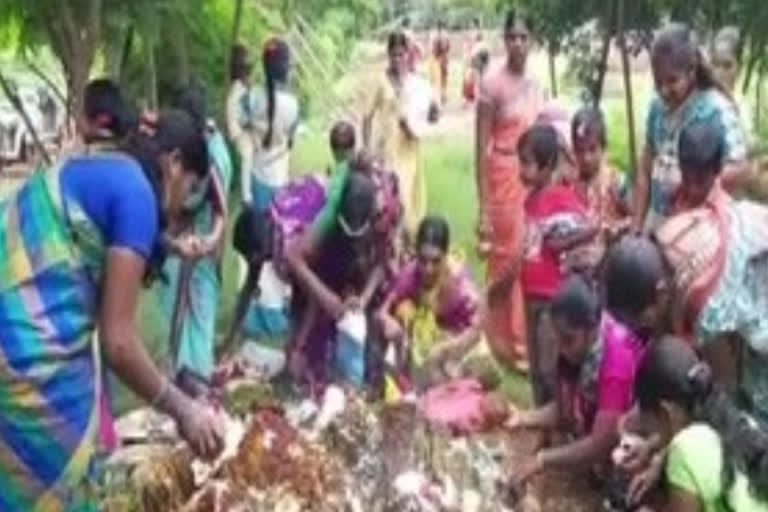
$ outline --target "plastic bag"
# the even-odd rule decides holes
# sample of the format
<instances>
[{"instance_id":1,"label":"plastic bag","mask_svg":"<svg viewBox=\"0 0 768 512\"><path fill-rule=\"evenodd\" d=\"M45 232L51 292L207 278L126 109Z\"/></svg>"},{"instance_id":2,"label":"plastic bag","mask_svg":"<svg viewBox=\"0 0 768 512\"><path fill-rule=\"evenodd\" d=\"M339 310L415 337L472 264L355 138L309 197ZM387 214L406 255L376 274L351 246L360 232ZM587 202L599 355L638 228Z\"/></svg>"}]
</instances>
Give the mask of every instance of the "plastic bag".
<instances>
[{"instance_id":1,"label":"plastic bag","mask_svg":"<svg viewBox=\"0 0 768 512\"><path fill-rule=\"evenodd\" d=\"M337 377L356 386L361 387L365 380L365 349L367 333L367 322L364 312L347 312L337 324L337 334L334 363L335 372Z\"/></svg>"}]
</instances>

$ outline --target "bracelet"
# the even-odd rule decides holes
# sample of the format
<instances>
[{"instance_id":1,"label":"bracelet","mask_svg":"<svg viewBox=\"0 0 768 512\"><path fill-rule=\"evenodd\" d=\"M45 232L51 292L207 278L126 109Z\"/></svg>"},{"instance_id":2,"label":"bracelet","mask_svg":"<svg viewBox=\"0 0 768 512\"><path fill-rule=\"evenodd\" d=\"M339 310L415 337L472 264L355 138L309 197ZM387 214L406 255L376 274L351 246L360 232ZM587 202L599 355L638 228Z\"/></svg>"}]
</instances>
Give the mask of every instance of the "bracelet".
<instances>
[{"instance_id":1,"label":"bracelet","mask_svg":"<svg viewBox=\"0 0 768 512\"><path fill-rule=\"evenodd\" d=\"M544 450L539 450L538 452L537 450L535 457L537 465L540 471L543 471L545 468L545 463Z\"/></svg>"},{"instance_id":2,"label":"bracelet","mask_svg":"<svg viewBox=\"0 0 768 512\"><path fill-rule=\"evenodd\" d=\"M150 408L156 409L164 402L168 395L170 390L170 383L167 378L163 377L162 382L160 389L155 396L150 404Z\"/></svg>"}]
</instances>

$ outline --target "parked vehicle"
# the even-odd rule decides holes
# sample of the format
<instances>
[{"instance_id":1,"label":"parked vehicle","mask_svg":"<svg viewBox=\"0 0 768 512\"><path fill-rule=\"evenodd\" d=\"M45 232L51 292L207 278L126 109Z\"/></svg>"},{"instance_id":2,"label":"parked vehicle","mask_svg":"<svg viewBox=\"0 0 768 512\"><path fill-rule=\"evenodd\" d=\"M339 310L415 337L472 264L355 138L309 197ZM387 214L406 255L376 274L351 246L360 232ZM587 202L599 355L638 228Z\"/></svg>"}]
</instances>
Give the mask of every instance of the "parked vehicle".
<instances>
[{"instance_id":1,"label":"parked vehicle","mask_svg":"<svg viewBox=\"0 0 768 512\"><path fill-rule=\"evenodd\" d=\"M30 121L42 143L47 146L57 143L60 136L64 118L64 109L47 89L40 87L20 87L17 92L19 98ZM31 154L35 149L34 140L22 117L10 102L7 100L0 102L0 162L5 163L25 162L29 160Z\"/></svg>"}]
</instances>

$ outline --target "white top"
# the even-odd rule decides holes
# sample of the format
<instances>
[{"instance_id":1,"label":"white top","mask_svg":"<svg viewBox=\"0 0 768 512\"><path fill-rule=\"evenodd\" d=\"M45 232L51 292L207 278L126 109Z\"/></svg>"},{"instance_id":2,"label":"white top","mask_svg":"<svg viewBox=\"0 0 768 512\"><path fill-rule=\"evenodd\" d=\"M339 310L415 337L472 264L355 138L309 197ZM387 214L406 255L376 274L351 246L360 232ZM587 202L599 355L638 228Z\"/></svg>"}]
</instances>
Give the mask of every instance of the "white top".
<instances>
[{"instance_id":1,"label":"white top","mask_svg":"<svg viewBox=\"0 0 768 512\"><path fill-rule=\"evenodd\" d=\"M287 183L289 175L289 146L295 132L299 118L299 105L296 97L286 91L278 89L275 92L275 105L271 146L267 148L263 147L262 142L268 128L268 101L266 91L260 87L253 90L250 97L250 114L254 135L256 139L254 162L251 172L253 176L262 183L271 187L280 187Z\"/></svg>"},{"instance_id":2,"label":"white top","mask_svg":"<svg viewBox=\"0 0 768 512\"><path fill-rule=\"evenodd\" d=\"M431 85L427 80L416 74L412 73L408 73L403 79L402 88L400 93L403 116L414 135L418 138L423 137L428 129L429 125L428 121L430 108L436 103L435 98L434 91Z\"/></svg>"}]
</instances>

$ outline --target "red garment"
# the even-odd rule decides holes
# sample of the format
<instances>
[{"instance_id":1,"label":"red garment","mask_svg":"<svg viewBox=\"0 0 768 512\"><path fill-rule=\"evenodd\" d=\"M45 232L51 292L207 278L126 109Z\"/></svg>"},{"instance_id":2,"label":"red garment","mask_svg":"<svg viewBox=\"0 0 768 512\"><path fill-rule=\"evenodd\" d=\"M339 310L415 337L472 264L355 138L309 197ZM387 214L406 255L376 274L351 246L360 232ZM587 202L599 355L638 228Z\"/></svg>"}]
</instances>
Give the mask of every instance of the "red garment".
<instances>
[{"instance_id":1,"label":"red garment","mask_svg":"<svg viewBox=\"0 0 768 512\"><path fill-rule=\"evenodd\" d=\"M560 254L545 242L555 229L569 225L583 225L586 218L586 208L572 187L559 184L547 185L539 191L530 193L524 204L525 224L524 255L521 272L521 283L526 297L542 300L550 300L555 296L565 277L560 264Z\"/></svg>"},{"instance_id":2,"label":"red garment","mask_svg":"<svg viewBox=\"0 0 768 512\"><path fill-rule=\"evenodd\" d=\"M451 381L432 388L426 392L420 403L421 411L430 424L448 429L455 435L464 435L479 432L484 432L501 426L507 418L508 410L504 401L496 399L493 395L486 392L479 381L470 378Z\"/></svg>"}]
</instances>

